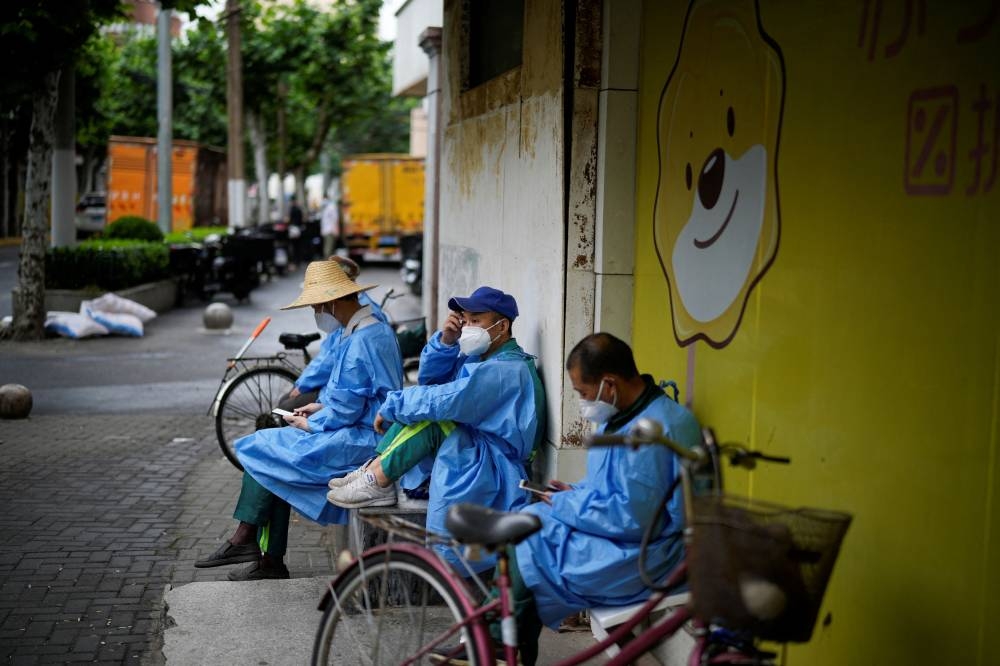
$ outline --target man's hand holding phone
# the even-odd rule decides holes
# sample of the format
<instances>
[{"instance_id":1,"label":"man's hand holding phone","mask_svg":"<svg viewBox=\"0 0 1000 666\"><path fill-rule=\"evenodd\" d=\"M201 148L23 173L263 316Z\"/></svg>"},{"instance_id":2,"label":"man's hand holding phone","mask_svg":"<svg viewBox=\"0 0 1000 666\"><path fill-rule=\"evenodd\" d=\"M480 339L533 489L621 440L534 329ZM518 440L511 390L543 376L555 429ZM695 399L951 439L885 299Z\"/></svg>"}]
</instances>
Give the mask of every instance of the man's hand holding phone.
<instances>
[{"instance_id":1,"label":"man's hand holding phone","mask_svg":"<svg viewBox=\"0 0 1000 666\"><path fill-rule=\"evenodd\" d=\"M519 481L519 488L526 490L536 495L544 502L551 504L551 493L569 489L570 485L554 480L547 483L549 484L540 484L526 480Z\"/></svg>"}]
</instances>

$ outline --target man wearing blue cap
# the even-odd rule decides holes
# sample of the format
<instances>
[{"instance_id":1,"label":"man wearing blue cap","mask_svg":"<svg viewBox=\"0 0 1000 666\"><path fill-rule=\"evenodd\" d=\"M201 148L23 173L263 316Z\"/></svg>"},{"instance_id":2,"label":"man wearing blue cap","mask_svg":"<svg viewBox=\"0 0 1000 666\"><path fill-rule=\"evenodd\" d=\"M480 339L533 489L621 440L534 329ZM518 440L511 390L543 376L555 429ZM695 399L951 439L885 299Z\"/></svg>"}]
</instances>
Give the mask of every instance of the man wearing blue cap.
<instances>
[{"instance_id":1,"label":"man wearing blue cap","mask_svg":"<svg viewBox=\"0 0 1000 666\"><path fill-rule=\"evenodd\" d=\"M379 433L391 424L377 449L379 456L345 477L331 480L328 501L342 507L390 506L396 502L394 482L399 481L401 488L411 489L430 479L427 527L443 533L446 508L457 501L473 502L501 510L514 510L527 503L527 494L518 488L518 481L527 478L527 467L544 436L545 398L533 357L523 351L511 334L512 324L519 312L513 296L484 285L467 298L450 298L448 305L452 311L441 328L428 342L420 356L419 385L388 393L373 424ZM478 565L484 569L493 565L487 560Z\"/></svg>"}]
</instances>

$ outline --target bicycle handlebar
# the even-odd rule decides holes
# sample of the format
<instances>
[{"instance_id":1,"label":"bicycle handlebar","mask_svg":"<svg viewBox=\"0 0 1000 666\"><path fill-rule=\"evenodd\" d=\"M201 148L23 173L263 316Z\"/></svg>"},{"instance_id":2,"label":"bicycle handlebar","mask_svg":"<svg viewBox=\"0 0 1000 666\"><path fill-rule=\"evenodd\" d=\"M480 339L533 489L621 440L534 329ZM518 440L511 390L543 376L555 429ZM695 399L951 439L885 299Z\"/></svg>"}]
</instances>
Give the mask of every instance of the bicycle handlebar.
<instances>
[{"instance_id":1,"label":"bicycle handlebar","mask_svg":"<svg viewBox=\"0 0 1000 666\"><path fill-rule=\"evenodd\" d=\"M641 445L654 444L666 445L678 456L696 463L704 461L708 454L706 448L716 447L721 453L727 454L731 465L754 469L758 460L781 464L790 464L790 458L783 456L776 456L757 451L750 451L741 446L733 444L716 445L714 435L710 427L702 430L704 446L692 449L675 442L664 435L660 424L650 419L641 419L628 433L596 434L587 438L587 446L616 446L623 445L637 447Z\"/></svg>"},{"instance_id":2,"label":"bicycle handlebar","mask_svg":"<svg viewBox=\"0 0 1000 666\"><path fill-rule=\"evenodd\" d=\"M635 447L646 444L659 444L667 446L677 455L688 460L699 462L705 458L705 452L700 449L690 449L664 436L662 426L657 422L650 419L642 419L627 433L603 434L590 435L587 439L587 446L612 446L625 445Z\"/></svg>"}]
</instances>

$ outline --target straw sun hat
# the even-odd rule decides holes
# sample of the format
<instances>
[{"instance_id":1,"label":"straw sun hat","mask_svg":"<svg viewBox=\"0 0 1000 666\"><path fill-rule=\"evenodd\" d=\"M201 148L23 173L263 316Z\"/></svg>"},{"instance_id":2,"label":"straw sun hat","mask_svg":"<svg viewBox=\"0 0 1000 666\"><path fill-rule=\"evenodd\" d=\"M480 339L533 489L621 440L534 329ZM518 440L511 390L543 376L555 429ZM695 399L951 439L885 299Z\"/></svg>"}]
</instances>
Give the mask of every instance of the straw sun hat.
<instances>
[{"instance_id":1,"label":"straw sun hat","mask_svg":"<svg viewBox=\"0 0 1000 666\"><path fill-rule=\"evenodd\" d=\"M279 309L286 310L304 307L331 301L356 293L369 290L378 285L361 286L349 278L337 262L326 260L312 262L307 266L302 291L298 298L292 303Z\"/></svg>"}]
</instances>

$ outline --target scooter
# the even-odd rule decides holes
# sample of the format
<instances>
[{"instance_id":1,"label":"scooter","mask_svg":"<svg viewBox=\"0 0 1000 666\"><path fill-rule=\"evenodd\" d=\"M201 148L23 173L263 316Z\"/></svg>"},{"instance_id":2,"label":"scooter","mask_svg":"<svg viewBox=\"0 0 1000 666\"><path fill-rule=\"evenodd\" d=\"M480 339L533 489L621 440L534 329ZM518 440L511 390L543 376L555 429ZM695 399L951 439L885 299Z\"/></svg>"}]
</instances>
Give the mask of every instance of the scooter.
<instances>
[{"instance_id":1,"label":"scooter","mask_svg":"<svg viewBox=\"0 0 1000 666\"><path fill-rule=\"evenodd\" d=\"M401 243L401 254L402 260L400 272L402 281L407 285L411 293L416 296L422 296L422 236L404 237Z\"/></svg>"}]
</instances>

